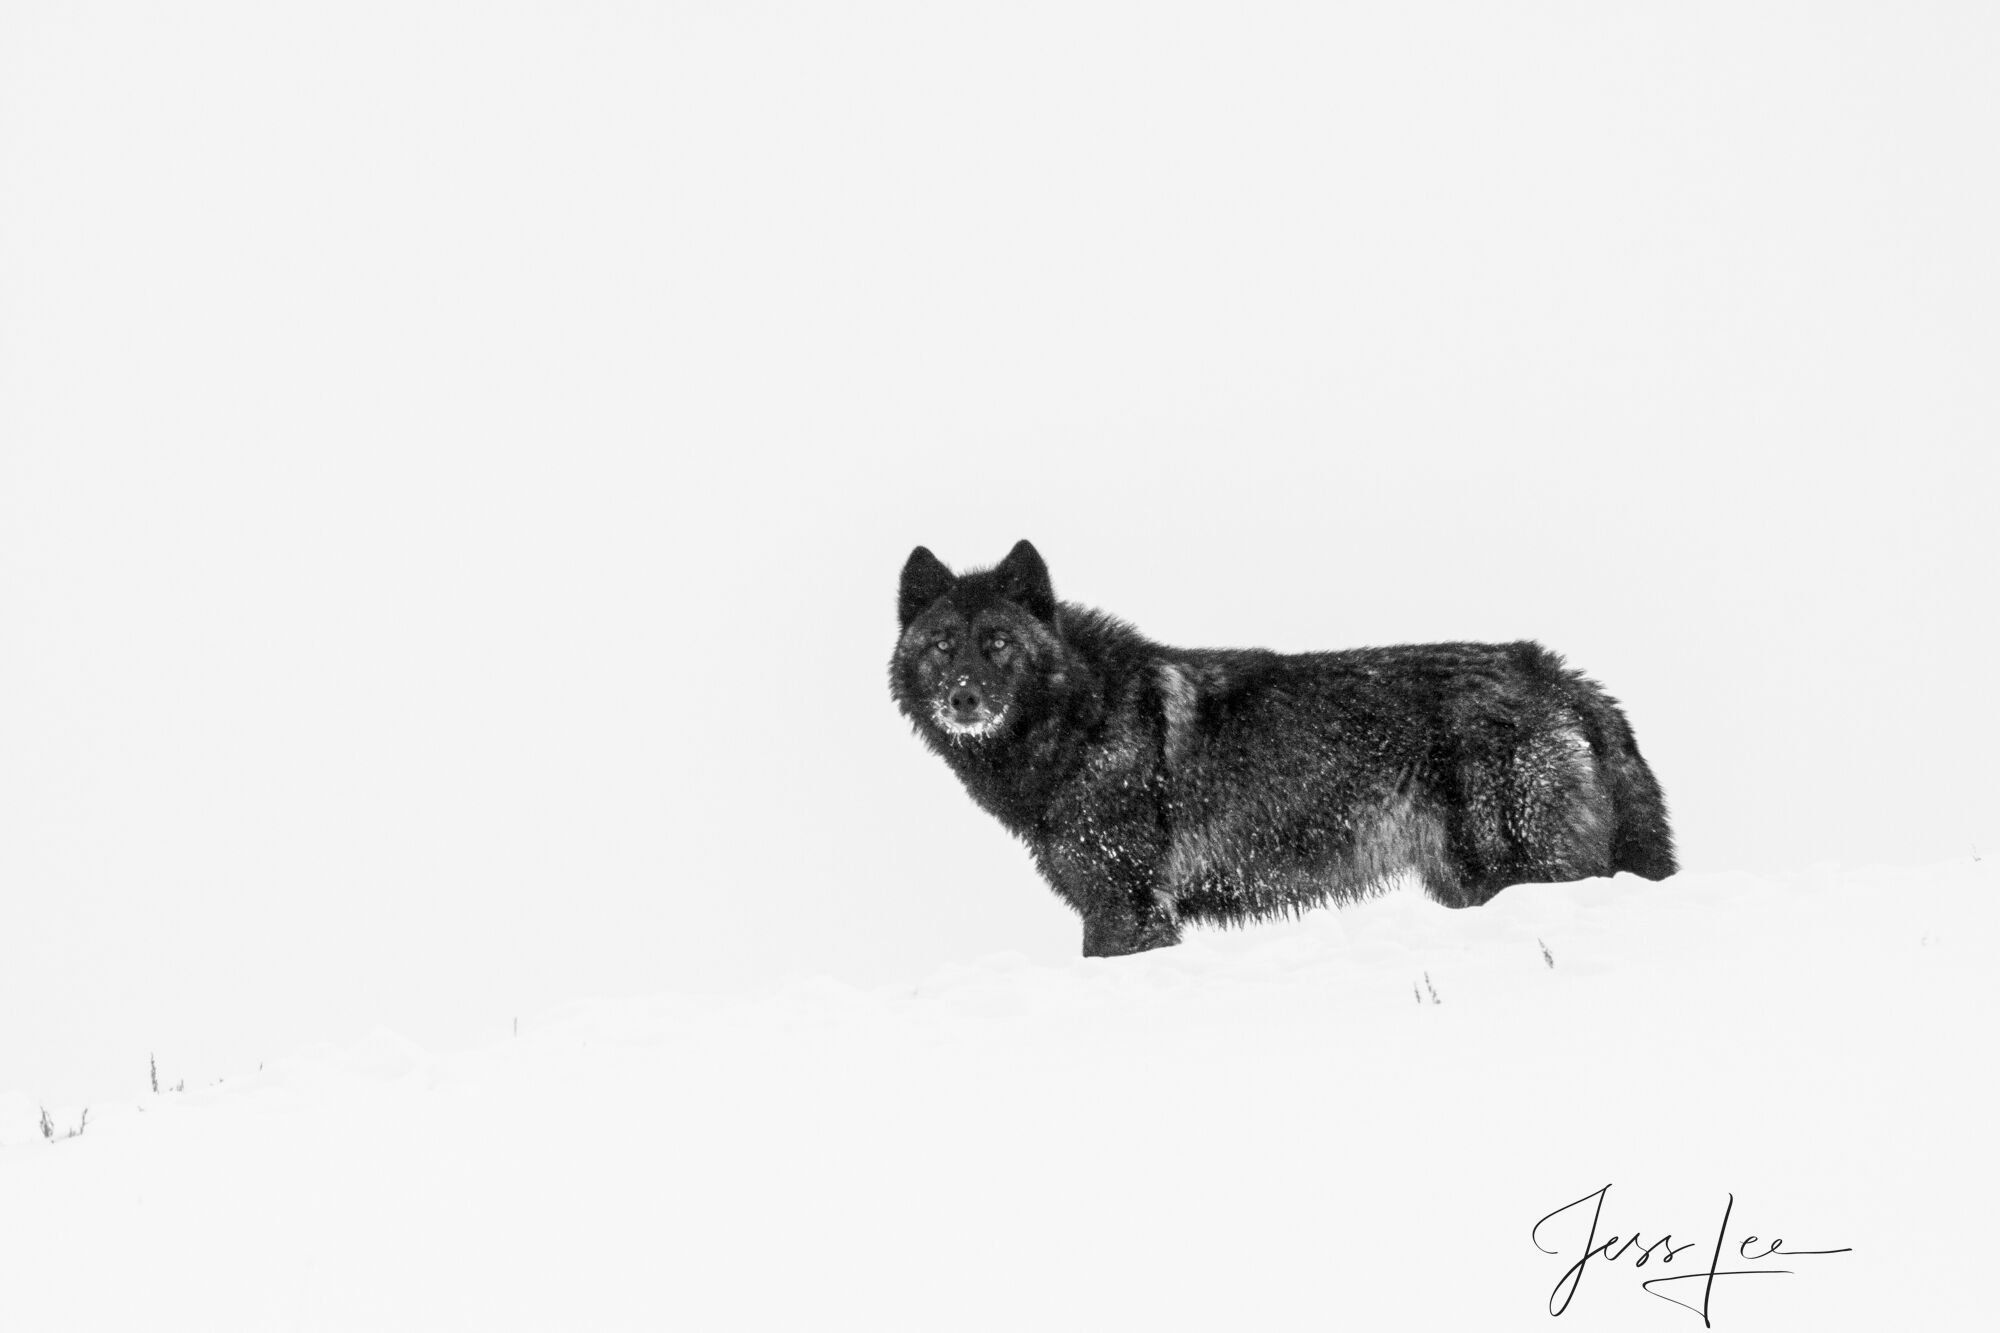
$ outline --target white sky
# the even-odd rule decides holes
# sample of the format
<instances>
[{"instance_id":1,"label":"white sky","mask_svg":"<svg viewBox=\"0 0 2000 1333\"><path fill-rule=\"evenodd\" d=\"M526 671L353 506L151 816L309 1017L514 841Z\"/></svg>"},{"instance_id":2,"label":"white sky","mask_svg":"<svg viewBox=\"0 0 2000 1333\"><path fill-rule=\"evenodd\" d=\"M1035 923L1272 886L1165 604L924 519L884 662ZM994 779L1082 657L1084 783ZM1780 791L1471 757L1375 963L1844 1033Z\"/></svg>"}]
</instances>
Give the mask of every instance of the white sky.
<instances>
[{"instance_id":1,"label":"white sky","mask_svg":"<svg viewBox=\"0 0 2000 1333\"><path fill-rule=\"evenodd\" d=\"M149 1050L193 1080L386 1023L426 1042L460 1040L577 996L744 987L816 970L864 983L1003 948L1066 958L1079 931L1014 846L907 732L885 694L896 570L917 542L962 566L1035 539L1063 596L1108 607L1166 642L1317 648L1447 638L1542 638L1623 698L1674 808L1684 863L1700 870L1939 860L1997 847L1993 669L2000 202L1991 145L2000 117L2000 21L1988 6L1162 5L89 4L0 3L0 1088L79 1102L138 1086Z\"/></svg>"}]
</instances>

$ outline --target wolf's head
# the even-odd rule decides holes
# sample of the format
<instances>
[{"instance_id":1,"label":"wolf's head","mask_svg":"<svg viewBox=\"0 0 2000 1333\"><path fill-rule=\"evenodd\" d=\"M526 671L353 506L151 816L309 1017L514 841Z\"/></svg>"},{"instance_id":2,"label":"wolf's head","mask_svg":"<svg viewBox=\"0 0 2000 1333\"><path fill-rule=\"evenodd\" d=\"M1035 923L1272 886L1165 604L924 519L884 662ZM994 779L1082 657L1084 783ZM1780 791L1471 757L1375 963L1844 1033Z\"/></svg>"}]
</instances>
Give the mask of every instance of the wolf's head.
<instances>
[{"instance_id":1,"label":"wolf's head","mask_svg":"<svg viewBox=\"0 0 2000 1333\"><path fill-rule=\"evenodd\" d=\"M1019 724L1034 705L1044 675L1060 652L1054 629L1057 607L1046 565L1031 544L1023 539L995 568L956 575L925 547L916 547L903 567L899 593L900 640L891 667L892 689L902 710L929 735L957 744L1001 737Z\"/></svg>"}]
</instances>

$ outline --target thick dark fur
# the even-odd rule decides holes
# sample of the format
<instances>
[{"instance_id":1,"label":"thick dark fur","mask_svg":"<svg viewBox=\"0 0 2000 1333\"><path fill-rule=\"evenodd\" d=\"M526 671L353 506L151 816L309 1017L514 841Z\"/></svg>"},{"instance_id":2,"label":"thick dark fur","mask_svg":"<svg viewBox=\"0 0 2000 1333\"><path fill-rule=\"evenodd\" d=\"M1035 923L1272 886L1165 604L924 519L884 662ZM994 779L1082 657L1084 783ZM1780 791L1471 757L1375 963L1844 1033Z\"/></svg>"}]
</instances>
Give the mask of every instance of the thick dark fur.
<instances>
[{"instance_id":1,"label":"thick dark fur","mask_svg":"<svg viewBox=\"0 0 2000 1333\"><path fill-rule=\"evenodd\" d=\"M1362 896L1408 872L1445 905L1476 906L1513 883L1565 881L1626 871L1659 880L1677 869L1664 799L1615 700L1538 643L1450 643L1301 654L1166 647L1104 613L1056 600L1042 557L1023 540L997 568L956 576L922 546L905 563L898 602L902 633L889 672L896 703L982 806L1030 846L1043 876L1083 918L1085 955L1123 954L1178 943L1181 921L1236 923Z\"/></svg>"}]
</instances>

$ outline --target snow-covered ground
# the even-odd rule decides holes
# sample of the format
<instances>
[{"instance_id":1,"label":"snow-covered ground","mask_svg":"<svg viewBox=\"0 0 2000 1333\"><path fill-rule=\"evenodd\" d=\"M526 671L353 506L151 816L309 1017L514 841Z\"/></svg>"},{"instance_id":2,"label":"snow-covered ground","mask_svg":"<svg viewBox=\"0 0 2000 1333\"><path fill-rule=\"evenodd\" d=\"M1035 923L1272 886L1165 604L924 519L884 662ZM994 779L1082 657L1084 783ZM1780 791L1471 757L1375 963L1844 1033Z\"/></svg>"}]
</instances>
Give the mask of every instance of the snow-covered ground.
<instances>
[{"instance_id":1,"label":"snow-covered ground","mask_svg":"<svg viewBox=\"0 0 2000 1333\"><path fill-rule=\"evenodd\" d=\"M1996 1013L1996 883L1990 859L1915 870L1819 868L1773 878L1715 874L1515 887L1481 910L1452 913L1411 892L1131 958L1040 966L1006 953L944 967L913 984L869 990L808 978L758 1000L580 1001L467 1050L433 1054L389 1033L248 1070L215 1085L93 1106L81 1137L42 1142L38 1107L17 1094L0 1103L0 1329L524 1329L1543 1328L1566 1293L1561 1327L1692 1329L1705 1296L1713 1328L1975 1328L1993 1242L1990 1029ZM1640 1236L1619 1263L1597 1257L1567 1289L1605 1185L1595 1240ZM1832 1254L1757 1259L1771 1244ZM83 1108L49 1108L60 1132Z\"/></svg>"}]
</instances>

